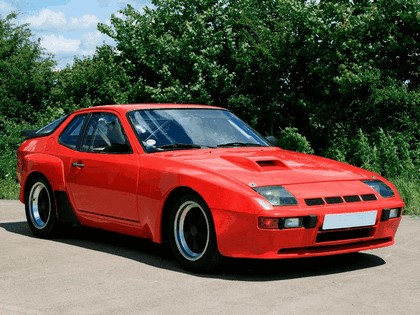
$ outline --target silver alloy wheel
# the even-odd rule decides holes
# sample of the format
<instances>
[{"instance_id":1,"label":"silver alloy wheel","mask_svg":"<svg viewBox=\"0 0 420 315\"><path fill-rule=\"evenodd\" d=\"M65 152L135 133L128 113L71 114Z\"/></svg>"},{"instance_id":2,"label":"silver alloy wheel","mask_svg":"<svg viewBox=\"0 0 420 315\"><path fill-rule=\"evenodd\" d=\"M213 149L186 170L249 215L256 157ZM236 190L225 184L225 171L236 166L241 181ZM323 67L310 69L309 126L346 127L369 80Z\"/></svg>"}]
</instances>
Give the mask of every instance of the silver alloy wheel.
<instances>
[{"instance_id":1,"label":"silver alloy wheel","mask_svg":"<svg viewBox=\"0 0 420 315\"><path fill-rule=\"evenodd\" d=\"M209 220L205 211L197 202L190 200L183 203L177 210L174 222L174 236L176 245L181 255L186 259L190 261L195 261L201 258L205 253L209 244L210 236L210 229Z\"/></svg>"},{"instance_id":2,"label":"silver alloy wheel","mask_svg":"<svg viewBox=\"0 0 420 315\"><path fill-rule=\"evenodd\" d=\"M50 219L52 206L51 203L51 198L48 189L43 182L38 181L32 186L29 195L29 215L32 223L35 228L40 230L46 227Z\"/></svg>"}]
</instances>

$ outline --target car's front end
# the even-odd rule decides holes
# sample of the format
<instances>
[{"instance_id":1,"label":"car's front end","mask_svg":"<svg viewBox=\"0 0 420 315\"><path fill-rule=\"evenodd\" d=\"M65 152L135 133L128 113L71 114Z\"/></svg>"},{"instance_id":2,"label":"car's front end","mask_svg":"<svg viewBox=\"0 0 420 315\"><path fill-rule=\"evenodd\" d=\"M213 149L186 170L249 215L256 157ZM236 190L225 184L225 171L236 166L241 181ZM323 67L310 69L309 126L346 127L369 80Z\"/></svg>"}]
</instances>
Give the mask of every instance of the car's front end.
<instances>
[{"instance_id":1,"label":"car's front end","mask_svg":"<svg viewBox=\"0 0 420 315\"><path fill-rule=\"evenodd\" d=\"M362 251L392 245L401 219L404 203L393 185L385 179L373 173L348 165L314 156L291 152L275 148L212 150L189 156L185 152L177 157L188 164L220 173L223 181L213 172L206 179L208 187L214 182L213 192L201 192L208 203L214 219L219 251L223 255L233 257L262 258L267 259L319 256ZM223 183L230 177L237 187L236 191L228 190Z\"/></svg>"},{"instance_id":2,"label":"car's front end","mask_svg":"<svg viewBox=\"0 0 420 315\"><path fill-rule=\"evenodd\" d=\"M350 181L346 182L296 184L276 187L281 187L293 193L296 198L297 203L293 205L275 205L271 207L262 200L257 202L263 209L255 214L218 210L216 218L216 228L220 222L221 230L226 233L219 233L219 250L227 256L261 258L292 258L338 254L372 249L392 245L400 222L404 204L399 197L383 197L369 187L365 188L363 181ZM228 229L224 226L226 222L230 223Z\"/></svg>"}]
</instances>

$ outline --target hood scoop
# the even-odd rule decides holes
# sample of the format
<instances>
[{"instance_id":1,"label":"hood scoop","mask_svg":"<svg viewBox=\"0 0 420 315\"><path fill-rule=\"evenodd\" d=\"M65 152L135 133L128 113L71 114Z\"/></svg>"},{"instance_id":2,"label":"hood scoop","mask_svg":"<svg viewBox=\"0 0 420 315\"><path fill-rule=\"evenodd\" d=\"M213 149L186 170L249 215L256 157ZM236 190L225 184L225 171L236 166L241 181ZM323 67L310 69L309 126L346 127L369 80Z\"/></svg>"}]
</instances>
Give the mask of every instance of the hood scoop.
<instances>
[{"instance_id":1,"label":"hood scoop","mask_svg":"<svg viewBox=\"0 0 420 315\"><path fill-rule=\"evenodd\" d=\"M228 156L222 156L220 157L238 166L251 171L256 171L260 172L269 171L287 170L290 168L279 159L275 157L255 157L249 156L251 157L232 156Z\"/></svg>"}]
</instances>

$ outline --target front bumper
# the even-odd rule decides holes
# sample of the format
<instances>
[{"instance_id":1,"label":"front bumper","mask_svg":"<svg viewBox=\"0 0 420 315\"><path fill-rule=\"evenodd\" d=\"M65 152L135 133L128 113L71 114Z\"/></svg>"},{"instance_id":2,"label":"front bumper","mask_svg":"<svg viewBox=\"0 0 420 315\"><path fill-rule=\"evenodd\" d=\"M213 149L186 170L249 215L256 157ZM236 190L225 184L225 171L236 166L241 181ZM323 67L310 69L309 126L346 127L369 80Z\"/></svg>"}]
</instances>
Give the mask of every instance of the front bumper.
<instances>
[{"instance_id":1,"label":"front bumper","mask_svg":"<svg viewBox=\"0 0 420 315\"><path fill-rule=\"evenodd\" d=\"M403 208L404 202L394 202L378 205L352 205L317 208L289 210L275 213L267 212L258 215L221 210L212 209L215 224L218 247L221 254L228 257L269 259L290 258L310 257L331 255L363 251L392 245L401 219L401 209L399 217L381 221L382 212L384 208L395 207ZM352 228L346 228L327 230L323 230L323 223L326 214L351 213L370 211L374 209L378 211L374 225ZM258 217L268 215L282 217L292 217L298 214L303 215L318 215L318 221L314 228L270 229L258 229Z\"/></svg>"}]
</instances>

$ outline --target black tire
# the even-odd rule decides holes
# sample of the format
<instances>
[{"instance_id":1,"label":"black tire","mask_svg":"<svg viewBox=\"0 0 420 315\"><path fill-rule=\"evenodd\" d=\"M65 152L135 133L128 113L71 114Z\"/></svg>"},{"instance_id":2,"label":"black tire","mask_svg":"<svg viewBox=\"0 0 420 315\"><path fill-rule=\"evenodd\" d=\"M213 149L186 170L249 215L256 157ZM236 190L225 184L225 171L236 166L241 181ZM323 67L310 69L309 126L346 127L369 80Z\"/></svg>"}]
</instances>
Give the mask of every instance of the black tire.
<instances>
[{"instance_id":1,"label":"black tire","mask_svg":"<svg viewBox=\"0 0 420 315\"><path fill-rule=\"evenodd\" d=\"M221 264L223 258L220 254L217 248L217 243L214 225L211 214L207 206L203 200L197 196L192 194L183 196L176 201L172 210L169 221L169 243L173 254L183 268L190 271L203 273L213 270Z\"/></svg>"},{"instance_id":2,"label":"black tire","mask_svg":"<svg viewBox=\"0 0 420 315\"><path fill-rule=\"evenodd\" d=\"M59 222L57 221L55 201L52 190L48 182L44 179L40 177L37 177L32 179L28 182L25 197L25 209L28 225L35 236L43 238L51 238L55 236Z\"/></svg>"}]
</instances>

